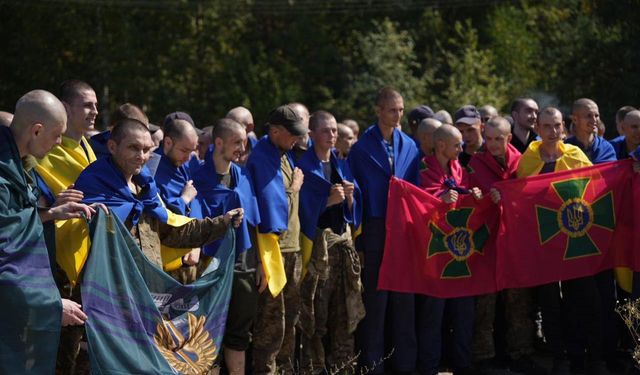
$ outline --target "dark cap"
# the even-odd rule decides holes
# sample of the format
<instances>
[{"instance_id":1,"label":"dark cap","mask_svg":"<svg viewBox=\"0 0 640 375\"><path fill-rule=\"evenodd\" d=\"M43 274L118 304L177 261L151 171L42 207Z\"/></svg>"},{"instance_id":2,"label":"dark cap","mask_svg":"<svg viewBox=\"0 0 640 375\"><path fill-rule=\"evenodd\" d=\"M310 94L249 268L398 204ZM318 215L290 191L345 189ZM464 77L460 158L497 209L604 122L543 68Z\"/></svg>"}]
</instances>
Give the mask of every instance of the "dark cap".
<instances>
[{"instance_id":1,"label":"dark cap","mask_svg":"<svg viewBox=\"0 0 640 375\"><path fill-rule=\"evenodd\" d=\"M476 124L481 118L480 114L476 107L472 105L467 105L462 107L455 112L454 119L454 124L461 123L472 125Z\"/></svg>"},{"instance_id":2,"label":"dark cap","mask_svg":"<svg viewBox=\"0 0 640 375\"><path fill-rule=\"evenodd\" d=\"M163 123L163 127L165 127L170 123L171 123L175 120L183 120L188 122L193 126L195 127L195 124L193 120L190 115L184 112L177 111L171 113L166 116L165 117Z\"/></svg>"},{"instance_id":3,"label":"dark cap","mask_svg":"<svg viewBox=\"0 0 640 375\"><path fill-rule=\"evenodd\" d=\"M429 106L425 105L420 105L409 112L408 117L409 126L414 125L418 125L423 119L427 118L431 118L434 116L434 112Z\"/></svg>"},{"instance_id":4,"label":"dark cap","mask_svg":"<svg viewBox=\"0 0 640 375\"><path fill-rule=\"evenodd\" d=\"M308 129L304 123L304 119L298 115L296 111L289 105L283 105L270 112L267 122L268 125L280 125L293 135L300 136L308 134Z\"/></svg>"}]
</instances>

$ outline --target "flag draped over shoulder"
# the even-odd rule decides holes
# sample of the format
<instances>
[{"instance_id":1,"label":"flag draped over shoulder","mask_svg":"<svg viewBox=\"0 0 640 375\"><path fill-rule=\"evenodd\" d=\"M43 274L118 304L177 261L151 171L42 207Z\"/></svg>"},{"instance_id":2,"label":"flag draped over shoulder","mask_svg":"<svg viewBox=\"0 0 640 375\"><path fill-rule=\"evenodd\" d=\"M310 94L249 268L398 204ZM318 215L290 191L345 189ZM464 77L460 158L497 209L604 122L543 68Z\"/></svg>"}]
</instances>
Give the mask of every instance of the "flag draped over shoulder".
<instances>
[{"instance_id":1,"label":"flag draped over shoulder","mask_svg":"<svg viewBox=\"0 0 640 375\"><path fill-rule=\"evenodd\" d=\"M178 167L174 166L171 161L164 153L161 146L154 152L161 157L154 176L160 195L167 206L172 212L181 215L196 218L202 218L199 202L196 198L187 204L181 197L182 190L191 178L190 161Z\"/></svg>"},{"instance_id":2,"label":"flag draped over shoulder","mask_svg":"<svg viewBox=\"0 0 640 375\"><path fill-rule=\"evenodd\" d=\"M231 164L230 173L233 188L231 189L219 183L212 157L212 149L206 154L204 163L193 175L194 186L198 192L197 196L203 217L215 217L236 208L242 207L244 211L244 217L240 226L236 231L237 242L235 250L239 253L252 247L249 230L249 225L256 227L260 222L260 214L258 210L256 197L247 171L235 164ZM216 241L203 247L206 255L214 255L220 243Z\"/></svg>"},{"instance_id":3,"label":"flag draped over shoulder","mask_svg":"<svg viewBox=\"0 0 640 375\"><path fill-rule=\"evenodd\" d=\"M251 153L247 162L247 169L252 180L254 190L256 193L261 222L258 226L257 236L258 248L270 292L274 296L278 295L283 288L287 281L279 243L279 234L287 230L288 226L288 203L281 170L281 153L266 135L257 143ZM294 164L289 155L286 155L292 168Z\"/></svg>"},{"instance_id":4,"label":"flag draped over shoulder","mask_svg":"<svg viewBox=\"0 0 640 375\"><path fill-rule=\"evenodd\" d=\"M482 294L496 291L495 276L495 258L496 254L491 235L497 227L498 207L487 198L477 201L471 195L466 195L453 205L448 204L403 180L391 178L386 223L387 232L384 255L379 275L378 289L410 293L424 294L436 297L449 298Z\"/></svg>"},{"instance_id":5,"label":"flag draped over shoulder","mask_svg":"<svg viewBox=\"0 0 640 375\"><path fill-rule=\"evenodd\" d=\"M111 155L99 159L84 170L78 178L75 184L75 188L83 192L84 196L83 202L88 204L95 203L102 203L109 207L123 223L129 218L135 226L143 212L166 224L177 227L184 225L192 219L184 216L175 214L166 209L158 194L158 190L153 179L146 168L142 169L141 173L133 177L134 183L141 188L139 196L134 196L129 188L123 175L114 164ZM64 261L57 255L59 264L72 282L76 280L87 258L89 246L68 248L64 253ZM164 270L169 271L177 269L181 266L181 257L193 249L179 249L162 246L161 252Z\"/></svg>"},{"instance_id":6,"label":"flag draped over shoulder","mask_svg":"<svg viewBox=\"0 0 640 375\"><path fill-rule=\"evenodd\" d=\"M498 288L527 287L557 281L587 276L615 266L628 266L633 264L633 254L628 250L629 239L634 237L632 201L632 183L634 175L630 162L612 162L590 167L534 176L522 179L500 182L494 186L501 192L503 210L497 244L499 250L498 266Z\"/></svg>"},{"instance_id":7,"label":"flag draped over shoulder","mask_svg":"<svg viewBox=\"0 0 640 375\"><path fill-rule=\"evenodd\" d=\"M95 161L96 157L89 143L83 136L79 143L63 135L61 144L54 147L43 159L39 160L35 168L44 185L40 183L40 188L50 200L74 183L82 171L91 163ZM75 284L77 277L76 272L70 272L75 263L81 269L85 256L74 249L88 249L90 245L86 223L84 219L68 219L54 222L55 254L56 260L65 271L70 270L67 274L71 283ZM53 204L53 200L48 203Z\"/></svg>"},{"instance_id":8,"label":"flag draped over shoulder","mask_svg":"<svg viewBox=\"0 0 640 375\"><path fill-rule=\"evenodd\" d=\"M469 179L469 187L478 187L484 194L488 194L492 186L495 182L516 178L518 164L521 157L520 152L512 145L508 143L504 158L504 166L502 166L488 150L484 149L474 154L471 159L467 167Z\"/></svg>"},{"instance_id":9,"label":"flag draped over shoulder","mask_svg":"<svg viewBox=\"0 0 640 375\"><path fill-rule=\"evenodd\" d=\"M555 171L561 171L584 167L592 165L586 155L576 146L559 142L558 147L561 154L560 158L555 161ZM544 162L541 158L539 150L542 141L534 141L529 146L526 151L522 156L519 163L517 173L517 177L526 177L538 174L544 165Z\"/></svg>"},{"instance_id":10,"label":"flag draped over shoulder","mask_svg":"<svg viewBox=\"0 0 640 375\"><path fill-rule=\"evenodd\" d=\"M88 258L82 283L83 308L88 317L85 325L88 339L92 374L207 374L219 352L225 325L232 282L234 258L234 230L229 229L217 254L217 262L212 262L199 279L192 284L182 285L153 264L146 258L118 217L99 211L91 222L92 250Z\"/></svg>"},{"instance_id":11,"label":"flag draped over shoulder","mask_svg":"<svg viewBox=\"0 0 640 375\"><path fill-rule=\"evenodd\" d=\"M301 239L303 262L305 268L310 261L313 242L316 235L318 220L326 207L332 185L324 176L322 164L316 154L312 146L300 159L298 163L299 168L303 171L305 179L300 192L300 204L299 212L301 227ZM358 233L362 220L362 198L360 190L350 171L346 160L339 160L332 151L330 160L332 167L343 181L348 181L355 184L353 206L350 210L346 201L342 203L345 222L353 226L353 233Z\"/></svg>"},{"instance_id":12,"label":"flag draped over shoulder","mask_svg":"<svg viewBox=\"0 0 640 375\"><path fill-rule=\"evenodd\" d=\"M43 227L37 212L37 197L27 182L17 147L9 128L0 127L0 180L0 299L2 303L0 310L0 374L54 374L61 322L61 306L60 297L51 272L49 257L43 235Z\"/></svg>"}]
</instances>

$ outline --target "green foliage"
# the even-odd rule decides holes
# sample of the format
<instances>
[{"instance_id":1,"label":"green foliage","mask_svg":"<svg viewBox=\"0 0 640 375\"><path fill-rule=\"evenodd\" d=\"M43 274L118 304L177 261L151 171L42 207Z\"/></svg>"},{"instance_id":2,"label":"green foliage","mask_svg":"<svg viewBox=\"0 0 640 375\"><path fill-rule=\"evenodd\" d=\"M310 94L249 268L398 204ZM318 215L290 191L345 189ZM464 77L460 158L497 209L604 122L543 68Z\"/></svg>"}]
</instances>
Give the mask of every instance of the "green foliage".
<instances>
[{"instance_id":1,"label":"green foliage","mask_svg":"<svg viewBox=\"0 0 640 375\"><path fill-rule=\"evenodd\" d=\"M0 0L5 17L0 32L5 45L0 65L0 110L12 110L17 98L34 87L56 91L61 80L78 77L93 85L98 95L103 123L108 123L108 113L125 100L142 106L156 123L171 110L189 111L201 127L209 124L238 104L251 108L258 126L273 107L291 101L301 101L313 109L329 109L340 119L351 116L366 125L375 120L372 107L374 95L383 86L391 85L403 94L407 111L419 103L452 111L464 104L491 104L505 111L513 97L542 93L556 98L566 107L576 98L586 96L597 100L606 123L620 105L638 104L640 77L637 73L640 2L636 0L554 0L507 2L489 0L438 2L413 0L373 1L362 0L298 1L285 0L137 1L109 0L66 1Z\"/></svg>"}]
</instances>

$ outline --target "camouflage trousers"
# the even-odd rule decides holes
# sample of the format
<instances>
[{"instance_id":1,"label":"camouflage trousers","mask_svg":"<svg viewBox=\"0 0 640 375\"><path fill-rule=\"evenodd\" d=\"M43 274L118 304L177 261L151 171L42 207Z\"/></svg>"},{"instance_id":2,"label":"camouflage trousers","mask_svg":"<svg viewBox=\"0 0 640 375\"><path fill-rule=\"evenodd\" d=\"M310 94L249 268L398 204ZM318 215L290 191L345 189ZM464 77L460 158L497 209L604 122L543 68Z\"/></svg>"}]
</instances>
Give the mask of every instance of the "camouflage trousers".
<instances>
[{"instance_id":1,"label":"camouflage trousers","mask_svg":"<svg viewBox=\"0 0 640 375\"><path fill-rule=\"evenodd\" d=\"M354 373L355 369L352 365L354 354L354 340L353 333L359 321L364 315L364 307L362 302L359 263L359 259L352 245L349 232L339 236L326 229L315 238L312 256L307 274L301 284L301 293L303 304L300 324L302 349L301 356L301 374L346 373Z\"/></svg>"},{"instance_id":2,"label":"camouflage trousers","mask_svg":"<svg viewBox=\"0 0 640 375\"><path fill-rule=\"evenodd\" d=\"M55 375L82 375L90 373L90 364L87 347L81 344L85 335L85 330L84 326L69 326L61 328L60 340L58 348ZM81 298L81 293L79 284L72 288L71 285L61 270L57 270L56 279L59 289L62 298L70 299L82 305Z\"/></svg>"},{"instance_id":3,"label":"camouflage trousers","mask_svg":"<svg viewBox=\"0 0 640 375\"><path fill-rule=\"evenodd\" d=\"M481 295L476 298L474 335L473 340L473 360L483 360L495 357L494 328L494 322L496 314L496 304L497 298L503 298L506 322L506 351L510 358L515 359L533 353L534 325L532 314L532 300L531 289L524 288L520 289L508 289L496 294Z\"/></svg>"},{"instance_id":4,"label":"camouflage trousers","mask_svg":"<svg viewBox=\"0 0 640 375\"><path fill-rule=\"evenodd\" d=\"M295 366L295 327L299 318L300 306L300 295L299 286L302 270L302 260L300 252L282 253L287 282L280 295L274 297L267 291L263 292L260 297L256 321L254 325L253 342L253 374L293 374Z\"/></svg>"}]
</instances>

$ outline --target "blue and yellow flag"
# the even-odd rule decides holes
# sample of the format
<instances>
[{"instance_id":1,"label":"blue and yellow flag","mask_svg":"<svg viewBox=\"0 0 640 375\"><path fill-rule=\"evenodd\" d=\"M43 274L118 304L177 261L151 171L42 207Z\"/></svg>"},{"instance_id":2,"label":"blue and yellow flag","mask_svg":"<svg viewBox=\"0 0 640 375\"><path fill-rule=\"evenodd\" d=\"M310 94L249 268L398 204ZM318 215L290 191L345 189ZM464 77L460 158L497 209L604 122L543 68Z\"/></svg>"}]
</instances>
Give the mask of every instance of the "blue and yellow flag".
<instances>
[{"instance_id":1,"label":"blue and yellow flag","mask_svg":"<svg viewBox=\"0 0 640 375\"><path fill-rule=\"evenodd\" d=\"M233 275L235 231L230 227L215 258L197 281L188 285L180 284L148 260L117 216L99 211L91 222L92 250L86 264L82 284L83 309L88 316L86 327L92 374L206 374L212 368L219 351L225 327Z\"/></svg>"}]
</instances>

